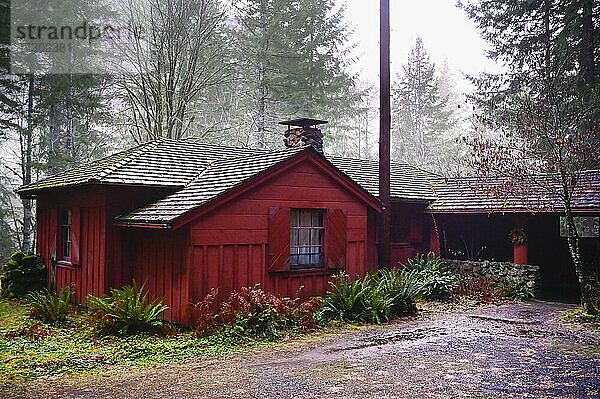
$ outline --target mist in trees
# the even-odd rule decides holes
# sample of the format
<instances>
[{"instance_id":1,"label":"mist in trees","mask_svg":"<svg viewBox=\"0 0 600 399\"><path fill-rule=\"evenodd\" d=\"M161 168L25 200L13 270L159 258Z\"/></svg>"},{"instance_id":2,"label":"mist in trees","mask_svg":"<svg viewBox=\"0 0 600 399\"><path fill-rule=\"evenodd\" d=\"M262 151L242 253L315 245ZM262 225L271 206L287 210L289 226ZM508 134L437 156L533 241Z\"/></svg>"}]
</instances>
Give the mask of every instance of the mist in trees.
<instances>
[{"instance_id":1,"label":"mist in trees","mask_svg":"<svg viewBox=\"0 0 600 399\"><path fill-rule=\"evenodd\" d=\"M235 27L238 75L243 89L239 93L243 107L248 112L244 131L257 133L248 141L260 148L281 144L281 133L271 131L277 121L297 117L310 117L328 120L334 128L357 108L362 96L356 89L357 77L348 72L348 67L351 61L349 38L351 30L343 18L343 8L337 7L332 0L304 0L293 2L278 0L249 0L234 3L233 10ZM331 130L328 135L326 142L331 136Z\"/></svg>"},{"instance_id":2,"label":"mist in trees","mask_svg":"<svg viewBox=\"0 0 600 399\"><path fill-rule=\"evenodd\" d=\"M397 160L432 171L442 171L455 161L459 154L455 128L459 126L459 115L456 111L457 107L457 96L454 91L452 80L447 65L436 71L436 67L425 49L421 38L417 38L408 56L407 62L402 66L402 72L397 75L392 90L393 94L392 109L392 157Z\"/></svg>"},{"instance_id":3,"label":"mist in trees","mask_svg":"<svg viewBox=\"0 0 600 399\"><path fill-rule=\"evenodd\" d=\"M114 36L113 47L116 56L113 65L116 83L125 106L124 111L130 125L128 129L137 143L162 137L177 139L190 135L203 135L202 126L196 123L202 111L201 103L208 97L210 90L224 81L231 73L230 42L226 31L224 14L217 0L129 0L121 4L121 12L130 23Z\"/></svg>"},{"instance_id":4,"label":"mist in trees","mask_svg":"<svg viewBox=\"0 0 600 399\"><path fill-rule=\"evenodd\" d=\"M94 159L133 143L162 137L177 138L192 136L220 144L269 148L282 146L280 130L273 131L277 121L294 117L315 117L331 121L326 131L326 146L336 152L339 143L344 143L346 155L367 155L375 140L369 140L368 130L377 127L371 120L376 109L368 101L373 92L357 86L357 77L348 71L352 61L350 38L351 28L344 20L344 8L330 0L288 2L276 0L249 0L238 2L214 0L127 0L119 3L83 1L62 3L65 15L92 13L97 16L120 15L126 22L108 44L112 55L110 62L95 53L83 60L99 72L94 74L73 73L81 59L50 60L41 55L37 59L37 69L28 74L11 75L6 64L1 72L0 121L4 141L2 171L6 187L16 187ZM12 238L22 250L33 248L35 218L32 200L18 201L8 188L4 191L6 220L10 222ZM2 2L2 16L9 16L9 3ZM69 73L55 73L59 66Z\"/></svg>"}]
</instances>

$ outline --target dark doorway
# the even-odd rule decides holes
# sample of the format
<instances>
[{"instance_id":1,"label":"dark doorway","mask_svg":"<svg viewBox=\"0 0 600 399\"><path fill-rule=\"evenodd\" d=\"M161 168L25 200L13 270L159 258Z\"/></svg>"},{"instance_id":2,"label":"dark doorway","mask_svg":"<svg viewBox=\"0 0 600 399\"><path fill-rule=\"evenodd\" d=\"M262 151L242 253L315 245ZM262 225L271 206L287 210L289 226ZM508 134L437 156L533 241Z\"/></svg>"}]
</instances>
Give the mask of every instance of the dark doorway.
<instances>
[{"instance_id":1,"label":"dark doorway","mask_svg":"<svg viewBox=\"0 0 600 399\"><path fill-rule=\"evenodd\" d=\"M540 265L541 279L541 299L573 303L578 303L580 296L579 287L566 239L560 237L559 220L559 215L536 215L529 218L528 227L528 236L529 264Z\"/></svg>"},{"instance_id":2,"label":"dark doorway","mask_svg":"<svg viewBox=\"0 0 600 399\"><path fill-rule=\"evenodd\" d=\"M439 224L442 228L441 237L443 249L443 256L451 259L474 260L513 261L513 246L509 239L509 232L514 225L513 217L500 214L456 214L454 215L436 215Z\"/></svg>"}]
</instances>

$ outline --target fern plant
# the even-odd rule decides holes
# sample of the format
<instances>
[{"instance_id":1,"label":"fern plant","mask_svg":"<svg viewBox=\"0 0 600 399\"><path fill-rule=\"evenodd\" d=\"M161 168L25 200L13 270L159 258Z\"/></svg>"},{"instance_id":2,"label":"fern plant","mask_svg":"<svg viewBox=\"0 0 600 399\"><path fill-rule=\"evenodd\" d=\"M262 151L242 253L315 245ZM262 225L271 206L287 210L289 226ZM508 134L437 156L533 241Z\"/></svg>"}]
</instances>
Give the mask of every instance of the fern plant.
<instances>
[{"instance_id":1,"label":"fern plant","mask_svg":"<svg viewBox=\"0 0 600 399\"><path fill-rule=\"evenodd\" d=\"M323 305L319 312L318 318L323 321L333 320L350 321L363 321L364 315L364 300L367 292L370 288L368 284L364 284L364 281L359 279L352 281L348 275L344 272L340 272L335 276L333 281L330 282L331 290L327 292L326 297L322 299Z\"/></svg>"},{"instance_id":2,"label":"fern plant","mask_svg":"<svg viewBox=\"0 0 600 399\"><path fill-rule=\"evenodd\" d=\"M405 314L410 314L416 312L415 299L421 295L425 288L425 284L418 271L412 270L403 270L396 268L392 269L383 269L379 270L379 276L383 290L389 293L393 300L391 311L394 316Z\"/></svg>"},{"instance_id":3,"label":"fern plant","mask_svg":"<svg viewBox=\"0 0 600 399\"><path fill-rule=\"evenodd\" d=\"M408 259L404 267L409 270L416 272L423 282L423 297L427 299L444 299L450 297L454 289L458 283L458 278L453 272L444 268L441 259L431 252L425 255L421 254L417 254L414 258Z\"/></svg>"},{"instance_id":4,"label":"fern plant","mask_svg":"<svg viewBox=\"0 0 600 399\"><path fill-rule=\"evenodd\" d=\"M144 331L151 332L156 331L162 324L161 318L162 314L169 307L163 304L161 300L155 299L149 302L147 293L145 291L146 282L139 288L135 280L132 284L119 289L112 289L110 295L104 298L99 298L88 294L88 301L91 306L91 310L96 312L96 317L101 325L101 333L106 334L133 334Z\"/></svg>"},{"instance_id":5,"label":"fern plant","mask_svg":"<svg viewBox=\"0 0 600 399\"><path fill-rule=\"evenodd\" d=\"M323 305L317 316L322 323L332 320L339 320L347 322L355 321L373 323L381 323L400 315L414 313L416 309L414 299L421 294L424 285L417 271L403 271L394 269L392 270L381 270L376 273L367 274L364 278L352 281L348 275L342 272L335 276L334 281L330 282L331 289L322 300Z\"/></svg>"},{"instance_id":6,"label":"fern plant","mask_svg":"<svg viewBox=\"0 0 600 399\"><path fill-rule=\"evenodd\" d=\"M407 260L406 264L404 266L409 269L418 271L433 270L440 270L442 267L441 259L432 252L430 252L425 255L420 253L415 255L413 258Z\"/></svg>"},{"instance_id":7,"label":"fern plant","mask_svg":"<svg viewBox=\"0 0 600 399\"><path fill-rule=\"evenodd\" d=\"M71 298L75 294L75 290L74 286L65 286L60 292L53 294L47 291L36 291L28 293L25 298L26 302L33 308L33 315L46 323L52 324L56 324L65 320L67 315Z\"/></svg>"}]
</instances>

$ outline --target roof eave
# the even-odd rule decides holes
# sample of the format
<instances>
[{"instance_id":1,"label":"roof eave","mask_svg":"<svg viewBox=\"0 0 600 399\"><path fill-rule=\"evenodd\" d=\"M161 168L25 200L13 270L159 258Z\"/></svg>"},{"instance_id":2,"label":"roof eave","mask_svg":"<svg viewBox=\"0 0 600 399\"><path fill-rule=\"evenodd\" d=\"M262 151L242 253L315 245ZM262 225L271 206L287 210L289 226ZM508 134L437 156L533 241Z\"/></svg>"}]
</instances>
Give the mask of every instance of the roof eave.
<instances>
[{"instance_id":1,"label":"roof eave","mask_svg":"<svg viewBox=\"0 0 600 399\"><path fill-rule=\"evenodd\" d=\"M164 222L166 223L159 223L148 221L141 221L129 222L120 220L122 221L114 221L111 225L118 227L123 227L134 228L136 227L141 228L164 229L170 229L171 227L170 223Z\"/></svg>"},{"instance_id":2,"label":"roof eave","mask_svg":"<svg viewBox=\"0 0 600 399\"><path fill-rule=\"evenodd\" d=\"M185 183L177 184L171 184L167 185L163 184L128 183L108 182L94 179L90 179L86 181L68 185L58 186L60 185L54 186L28 189L24 188L19 188L13 191L18 194L21 199L35 199L40 193L63 189L96 185L107 186L130 186L137 187L160 188L164 188L166 189L171 188L184 187Z\"/></svg>"},{"instance_id":3,"label":"roof eave","mask_svg":"<svg viewBox=\"0 0 600 399\"><path fill-rule=\"evenodd\" d=\"M474 209L466 209L425 209L425 213L430 214L476 214L521 213L529 213L533 214L540 213L558 213L556 214L564 213L564 209L550 209L552 210L544 209L537 210L527 209L503 209L499 208L493 209L486 209L482 208ZM600 213L600 208L574 208L571 210L575 213Z\"/></svg>"}]
</instances>

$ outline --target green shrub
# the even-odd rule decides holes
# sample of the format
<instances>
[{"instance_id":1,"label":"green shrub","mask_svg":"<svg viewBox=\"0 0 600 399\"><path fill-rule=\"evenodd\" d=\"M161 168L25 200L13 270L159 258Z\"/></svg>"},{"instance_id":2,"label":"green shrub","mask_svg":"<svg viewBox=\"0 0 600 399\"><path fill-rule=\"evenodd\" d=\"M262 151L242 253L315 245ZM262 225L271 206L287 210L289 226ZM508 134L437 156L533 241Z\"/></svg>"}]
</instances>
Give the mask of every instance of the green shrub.
<instances>
[{"instance_id":1,"label":"green shrub","mask_svg":"<svg viewBox=\"0 0 600 399\"><path fill-rule=\"evenodd\" d=\"M456 275L451 271L446 269L439 258L434 253L430 252L426 255L418 254L412 259L408 259L405 266L408 270L412 270L418 273L424 285L423 292L423 297L427 299L445 299L451 296L453 291L457 285L458 279Z\"/></svg>"},{"instance_id":2,"label":"green shrub","mask_svg":"<svg viewBox=\"0 0 600 399\"><path fill-rule=\"evenodd\" d=\"M75 288L70 286L66 286L58 293L52 294L46 290L40 292L36 291L28 293L25 297L26 302L33 308L32 317L40 319L45 323L54 324L64 321L67 315L71 298L75 292Z\"/></svg>"},{"instance_id":3,"label":"green shrub","mask_svg":"<svg viewBox=\"0 0 600 399\"><path fill-rule=\"evenodd\" d=\"M416 255L412 258L407 260L406 264L402 265L409 269L418 271L437 270L442 269L442 263L440 258L436 256L433 252L429 252L429 253L425 255L420 253Z\"/></svg>"},{"instance_id":4,"label":"green shrub","mask_svg":"<svg viewBox=\"0 0 600 399\"><path fill-rule=\"evenodd\" d=\"M500 282L498 286L501 299L502 298L516 300L524 300L531 299L535 297L533 289L529 288L526 283L518 282L514 279L512 277L508 276Z\"/></svg>"},{"instance_id":5,"label":"green shrub","mask_svg":"<svg viewBox=\"0 0 600 399\"><path fill-rule=\"evenodd\" d=\"M23 297L27 292L34 291L42 291L46 286L47 270L40 256L17 252L12 255L10 260L0 268L0 288L4 297Z\"/></svg>"},{"instance_id":6,"label":"green shrub","mask_svg":"<svg viewBox=\"0 0 600 399\"><path fill-rule=\"evenodd\" d=\"M414 300L423 291L423 284L416 271L390 270L381 270L376 273L368 274L362 279L351 280L349 276L342 272L335 276L334 281L330 282L332 288L322 300L323 305L318 314L318 318L323 322L334 320L349 322L356 322L379 323L389 320L397 316L417 312Z\"/></svg>"},{"instance_id":7,"label":"green shrub","mask_svg":"<svg viewBox=\"0 0 600 399\"><path fill-rule=\"evenodd\" d=\"M146 282L139 288L134 280L132 284L119 289L111 289L111 293L103 299L88 294L88 301L93 312L94 312L93 319L99 327L98 334L103 335L132 334L144 331L147 332L156 332L162 324L161 315L168 307L162 304L162 300L156 299L152 301L148 301L147 295L144 291Z\"/></svg>"}]
</instances>

